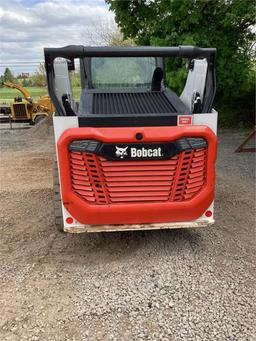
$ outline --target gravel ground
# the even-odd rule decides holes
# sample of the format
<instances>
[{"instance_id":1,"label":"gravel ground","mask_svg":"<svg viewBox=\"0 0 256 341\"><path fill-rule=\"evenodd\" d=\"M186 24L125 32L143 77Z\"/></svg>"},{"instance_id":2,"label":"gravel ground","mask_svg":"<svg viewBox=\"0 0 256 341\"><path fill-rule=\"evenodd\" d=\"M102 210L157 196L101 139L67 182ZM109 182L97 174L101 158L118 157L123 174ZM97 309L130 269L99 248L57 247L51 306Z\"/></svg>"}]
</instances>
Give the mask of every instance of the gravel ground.
<instances>
[{"instance_id":1,"label":"gravel ground","mask_svg":"<svg viewBox=\"0 0 256 341\"><path fill-rule=\"evenodd\" d=\"M54 226L52 204L52 159L53 147L52 128L45 123L30 129L1 130L1 188L0 293L0 340L61 340L217 340L256 340L255 319L255 226L254 153L234 154L234 150L243 138L246 132L230 131L220 131L219 155L217 169L216 225L210 229L111 233L74 235L57 233Z\"/></svg>"}]
</instances>

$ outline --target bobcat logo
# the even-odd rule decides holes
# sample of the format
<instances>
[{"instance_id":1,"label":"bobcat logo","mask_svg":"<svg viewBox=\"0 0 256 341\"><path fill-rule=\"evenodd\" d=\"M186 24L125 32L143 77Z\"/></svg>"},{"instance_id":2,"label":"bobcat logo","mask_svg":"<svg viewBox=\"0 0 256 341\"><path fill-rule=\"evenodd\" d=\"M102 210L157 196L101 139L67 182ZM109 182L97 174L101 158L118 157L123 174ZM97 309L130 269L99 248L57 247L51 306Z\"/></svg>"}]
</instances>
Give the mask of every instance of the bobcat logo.
<instances>
[{"instance_id":1,"label":"bobcat logo","mask_svg":"<svg viewBox=\"0 0 256 341\"><path fill-rule=\"evenodd\" d=\"M116 153L115 151L116 156L121 158L121 159L125 158L123 157L129 155L127 154L127 150L128 146L124 148L121 148L116 146Z\"/></svg>"}]
</instances>

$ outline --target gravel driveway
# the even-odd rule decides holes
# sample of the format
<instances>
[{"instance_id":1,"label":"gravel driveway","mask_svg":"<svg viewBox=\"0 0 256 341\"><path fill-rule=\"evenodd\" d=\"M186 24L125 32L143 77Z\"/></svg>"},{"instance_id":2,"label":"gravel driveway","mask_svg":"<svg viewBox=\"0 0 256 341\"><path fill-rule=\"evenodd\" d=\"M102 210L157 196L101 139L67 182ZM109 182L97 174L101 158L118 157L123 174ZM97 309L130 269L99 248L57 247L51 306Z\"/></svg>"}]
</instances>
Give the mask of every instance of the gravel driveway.
<instances>
[{"instance_id":1,"label":"gravel driveway","mask_svg":"<svg viewBox=\"0 0 256 341\"><path fill-rule=\"evenodd\" d=\"M234 150L244 136L245 132L225 131L220 132L219 155L217 169L216 223L214 227L203 229L71 235L58 233L53 225L52 194L52 158L53 148L52 128L45 124L26 130L1 130L1 200L0 281L1 285L0 298L1 315L0 320L0 340L61 340L118 340L256 340L255 319L255 228L254 153L234 154Z\"/></svg>"}]
</instances>

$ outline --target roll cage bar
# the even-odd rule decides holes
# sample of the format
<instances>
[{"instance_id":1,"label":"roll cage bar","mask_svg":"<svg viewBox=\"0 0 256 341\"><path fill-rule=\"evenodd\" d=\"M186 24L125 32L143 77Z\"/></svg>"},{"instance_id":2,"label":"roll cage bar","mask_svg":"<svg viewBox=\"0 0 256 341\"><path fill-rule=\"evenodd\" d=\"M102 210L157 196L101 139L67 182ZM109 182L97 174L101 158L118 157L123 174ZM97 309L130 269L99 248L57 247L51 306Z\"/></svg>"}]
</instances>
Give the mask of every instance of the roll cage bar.
<instances>
[{"instance_id":1,"label":"roll cage bar","mask_svg":"<svg viewBox=\"0 0 256 341\"><path fill-rule=\"evenodd\" d=\"M76 58L97 57L176 57L187 58L190 62L195 58L206 58L208 63L208 68L206 80L204 101L203 102L203 108L202 112L206 113L211 111L213 101L216 90L215 70L216 48L201 48L193 46L161 47L102 47L88 47L80 45L71 45L61 48L44 48L46 73L47 75L48 91L57 111L60 116L65 116L65 112L59 102L55 92L54 83L54 60L59 57L72 61Z\"/></svg>"}]
</instances>

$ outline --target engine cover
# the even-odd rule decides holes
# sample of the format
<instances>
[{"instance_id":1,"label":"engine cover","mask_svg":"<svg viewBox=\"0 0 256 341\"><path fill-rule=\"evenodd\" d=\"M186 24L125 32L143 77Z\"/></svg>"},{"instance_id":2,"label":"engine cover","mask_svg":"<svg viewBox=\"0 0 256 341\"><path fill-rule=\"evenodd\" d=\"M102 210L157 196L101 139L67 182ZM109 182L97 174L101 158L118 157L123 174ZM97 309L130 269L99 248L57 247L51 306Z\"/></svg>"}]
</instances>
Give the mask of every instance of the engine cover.
<instances>
[{"instance_id":1,"label":"engine cover","mask_svg":"<svg viewBox=\"0 0 256 341\"><path fill-rule=\"evenodd\" d=\"M164 222L190 221L199 218L210 205L214 199L215 166L217 139L211 129L205 126L173 126L171 127L138 127L116 128L72 128L65 130L59 139L57 144L62 196L63 204L69 213L82 224L130 224Z\"/></svg>"}]
</instances>

